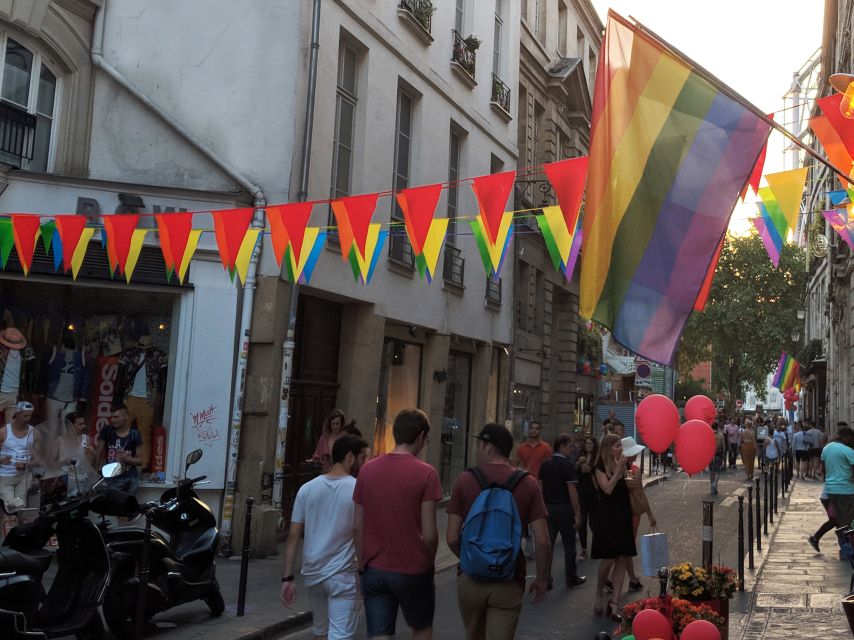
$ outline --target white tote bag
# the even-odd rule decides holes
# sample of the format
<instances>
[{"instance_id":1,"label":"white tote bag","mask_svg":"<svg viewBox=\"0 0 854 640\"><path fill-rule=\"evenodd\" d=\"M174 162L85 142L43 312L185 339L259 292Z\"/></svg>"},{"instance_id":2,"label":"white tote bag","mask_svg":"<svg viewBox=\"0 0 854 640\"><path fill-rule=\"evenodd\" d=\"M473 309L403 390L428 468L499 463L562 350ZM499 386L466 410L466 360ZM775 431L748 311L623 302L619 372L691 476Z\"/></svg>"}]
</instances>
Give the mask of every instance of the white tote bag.
<instances>
[{"instance_id":1,"label":"white tote bag","mask_svg":"<svg viewBox=\"0 0 854 640\"><path fill-rule=\"evenodd\" d=\"M669 556L668 543L666 534L659 532L655 532L641 536L640 541L640 551L642 567L642 572L644 576L657 576L661 567L669 567Z\"/></svg>"}]
</instances>

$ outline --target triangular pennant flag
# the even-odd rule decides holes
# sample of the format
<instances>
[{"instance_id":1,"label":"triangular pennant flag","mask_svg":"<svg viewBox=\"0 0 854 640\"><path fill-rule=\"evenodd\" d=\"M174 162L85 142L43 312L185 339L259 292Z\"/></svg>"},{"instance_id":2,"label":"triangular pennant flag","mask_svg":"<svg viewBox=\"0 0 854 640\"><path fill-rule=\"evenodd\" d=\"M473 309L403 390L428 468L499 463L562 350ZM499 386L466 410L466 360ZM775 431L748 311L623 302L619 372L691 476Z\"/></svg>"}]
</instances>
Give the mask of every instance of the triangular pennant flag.
<instances>
[{"instance_id":1,"label":"triangular pennant flag","mask_svg":"<svg viewBox=\"0 0 854 640\"><path fill-rule=\"evenodd\" d=\"M552 261L556 270L560 270L566 267L573 244L573 232L577 227L577 219L572 227L568 227L561 207L557 206L543 207L543 214L535 216L542 233Z\"/></svg>"},{"instance_id":2,"label":"triangular pennant flag","mask_svg":"<svg viewBox=\"0 0 854 640\"><path fill-rule=\"evenodd\" d=\"M775 268L779 265L780 250L771 238L764 218L760 217L758 218L753 218L752 221L757 230L769 256Z\"/></svg>"},{"instance_id":3,"label":"triangular pennant flag","mask_svg":"<svg viewBox=\"0 0 854 640\"><path fill-rule=\"evenodd\" d=\"M586 180L588 165L588 156L583 156L546 164L542 167L554 190L568 230L574 230L577 225Z\"/></svg>"},{"instance_id":4,"label":"triangular pennant flag","mask_svg":"<svg viewBox=\"0 0 854 640\"><path fill-rule=\"evenodd\" d=\"M407 233L415 255L421 254L428 235L431 231L431 227L442 188L441 183L405 189L397 194L397 200L403 213Z\"/></svg>"},{"instance_id":5,"label":"triangular pennant flag","mask_svg":"<svg viewBox=\"0 0 854 640\"><path fill-rule=\"evenodd\" d=\"M189 235L184 255L179 267L178 268L179 283L183 284L187 270L197 247L202 231L200 230L192 230Z\"/></svg>"},{"instance_id":6,"label":"triangular pennant flag","mask_svg":"<svg viewBox=\"0 0 854 640\"><path fill-rule=\"evenodd\" d=\"M694 305L694 310L700 312L704 311L710 292L714 276L726 237L724 234L711 262L702 286Z\"/></svg>"},{"instance_id":7,"label":"triangular pennant flag","mask_svg":"<svg viewBox=\"0 0 854 640\"><path fill-rule=\"evenodd\" d=\"M788 231L788 222L784 214L769 187L761 187L758 192L761 201L757 204L769 228L769 232L773 232L775 242L780 248L787 239Z\"/></svg>"},{"instance_id":8,"label":"triangular pennant flag","mask_svg":"<svg viewBox=\"0 0 854 640\"><path fill-rule=\"evenodd\" d=\"M581 221L580 219L579 221L574 235L572 247L567 265L564 269L564 274L567 280L571 283L574 270L580 251L582 245L583 235Z\"/></svg>"},{"instance_id":9,"label":"triangular pennant flag","mask_svg":"<svg viewBox=\"0 0 854 640\"><path fill-rule=\"evenodd\" d=\"M285 263L288 279L292 282L309 282L318 255L317 246L325 241L326 234L317 227L306 227L302 239L299 260L295 254L293 244L289 244L285 253Z\"/></svg>"},{"instance_id":10,"label":"triangular pennant flag","mask_svg":"<svg viewBox=\"0 0 854 640\"><path fill-rule=\"evenodd\" d=\"M84 228L81 234L77 245L73 252L70 263L73 280L76 280L83 263L90 241L94 234L95 229L89 228Z\"/></svg>"},{"instance_id":11,"label":"triangular pennant flag","mask_svg":"<svg viewBox=\"0 0 854 640\"><path fill-rule=\"evenodd\" d=\"M503 223L505 211L513 186L516 174L515 170L473 178L472 188L479 204L480 210L480 217L486 236L493 245L497 243L500 229Z\"/></svg>"},{"instance_id":12,"label":"triangular pennant flag","mask_svg":"<svg viewBox=\"0 0 854 640\"><path fill-rule=\"evenodd\" d=\"M247 230L235 261L234 270L239 278L241 283L245 285L249 265L260 235L261 229L254 228Z\"/></svg>"},{"instance_id":13,"label":"triangular pennant flag","mask_svg":"<svg viewBox=\"0 0 854 640\"><path fill-rule=\"evenodd\" d=\"M787 171L764 175L765 179L786 220L789 229L795 230L802 200L809 169L808 166Z\"/></svg>"},{"instance_id":14,"label":"triangular pennant flag","mask_svg":"<svg viewBox=\"0 0 854 640\"><path fill-rule=\"evenodd\" d=\"M66 274L72 266L72 262L75 252L80 245L86 222L86 217L81 215L63 215L56 218L57 231L60 242L62 255L62 261ZM94 234L89 234L90 238ZM56 253L57 248L53 249Z\"/></svg>"},{"instance_id":15,"label":"triangular pennant flag","mask_svg":"<svg viewBox=\"0 0 854 640\"><path fill-rule=\"evenodd\" d=\"M504 213L497 234L497 239L493 244L487 235L481 216L479 215L470 223L487 275L498 276L501 269L512 232L512 213Z\"/></svg>"},{"instance_id":16,"label":"triangular pennant flag","mask_svg":"<svg viewBox=\"0 0 854 640\"><path fill-rule=\"evenodd\" d=\"M14 235L12 227L12 220L8 217L0 217L0 268L5 269L9 256L14 245Z\"/></svg>"},{"instance_id":17,"label":"triangular pennant flag","mask_svg":"<svg viewBox=\"0 0 854 640\"><path fill-rule=\"evenodd\" d=\"M36 215L26 214L13 214L11 217L12 221L14 244L25 276L29 274L40 228L40 217Z\"/></svg>"},{"instance_id":18,"label":"triangular pennant flag","mask_svg":"<svg viewBox=\"0 0 854 640\"><path fill-rule=\"evenodd\" d=\"M809 124L823 148L828 159L834 166L846 175L851 175L854 162L851 155L848 151L831 124L825 116L817 116L809 119Z\"/></svg>"},{"instance_id":19,"label":"triangular pennant flag","mask_svg":"<svg viewBox=\"0 0 854 640\"><path fill-rule=\"evenodd\" d=\"M211 213L214 223L214 230L222 264L227 270L233 270L255 211L251 208L236 209L213 211Z\"/></svg>"},{"instance_id":20,"label":"triangular pennant flag","mask_svg":"<svg viewBox=\"0 0 854 640\"><path fill-rule=\"evenodd\" d=\"M53 237L52 241L53 257L54 268L55 272L58 272L63 259L64 252L60 235L54 223L54 228L52 233Z\"/></svg>"},{"instance_id":21,"label":"triangular pennant flag","mask_svg":"<svg viewBox=\"0 0 854 640\"><path fill-rule=\"evenodd\" d=\"M378 193L373 193L343 198L332 202L333 212L338 223L342 254L348 256L350 245L354 242L362 258L367 258L367 243L371 219L375 210L378 197Z\"/></svg>"},{"instance_id":22,"label":"triangular pennant flag","mask_svg":"<svg viewBox=\"0 0 854 640\"><path fill-rule=\"evenodd\" d=\"M127 283L129 284L140 254L146 234L150 230L146 229L135 229L132 236L130 244L127 258L124 264L121 268L125 276Z\"/></svg>"},{"instance_id":23,"label":"triangular pennant flag","mask_svg":"<svg viewBox=\"0 0 854 640\"><path fill-rule=\"evenodd\" d=\"M432 282L434 276L440 253L443 248L448 226L450 221L448 218L435 218L432 223L430 229L422 247L422 253L416 256L416 264L419 265L419 272L422 277L426 277L428 282Z\"/></svg>"},{"instance_id":24,"label":"triangular pennant flag","mask_svg":"<svg viewBox=\"0 0 854 640\"><path fill-rule=\"evenodd\" d=\"M848 119L843 116L839 109L843 94L838 93L834 93L816 101L823 115L836 133L839 139L850 157L854 157L854 121ZM840 167L844 172L845 168Z\"/></svg>"},{"instance_id":25,"label":"triangular pennant flag","mask_svg":"<svg viewBox=\"0 0 854 640\"><path fill-rule=\"evenodd\" d=\"M120 273L124 273L139 217L137 214L116 214L103 217L107 240L107 248L111 271L115 272L117 268Z\"/></svg>"},{"instance_id":26,"label":"triangular pennant flag","mask_svg":"<svg viewBox=\"0 0 854 640\"><path fill-rule=\"evenodd\" d=\"M271 229L271 240L278 265L281 265L286 248L290 243L295 261L300 262L302 257L302 245L308 223L312 212L314 202L301 202L267 207L266 212Z\"/></svg>"},{"instance_id":27,"label":"triangular pennant flag","mask_svg":"<svg viewBox=\"0 0 854 640\"><path fill-rule=\"evenodd\" d=\"M854 251L854 225L851 224L849 215L845 209L833 210L823 211L822 214L831 226L847 244L852 251Z\"/></svg>"},{"instance_id":28,"label":"triangular pennant flag","mask_svg":"<svg viewBox=\"0 0 854 640\"><path fill-rule=\"evenodd\" d=\"M40 236L44 250L46 255L49 255L56 228L54 220L48 220L40 225Z\"/></svg>"},{"instance_id":29,"label":"triangular pennant flag","mask_svg":"<svg viewBox=\"0 0 854 640\"><path fill-rule=\"evenodd\" d=\"M754 165L747 182L742 189L740 196L743 202L747 194L748 188L752 188L755 194L758 190L767 154L767 138L766 141L762 148L755 164ZM773 120L774 114L772 113L767 116Z\"/></svg>"},{"instance_id":30,"label":"triangular pennant flag","mask_svg":"<svg viewBox=\"0 0 854 640\"><path fill-rule=\"evenodd\" d=\"M849 200L849 196L848 191L844 190L835 190L827 193L828 197L830 201L832 206L837 206L844 202L845 200Z\"/></svg>"},{"instance_id":31,"label":"triangular pennant flag","mask_svg":"<svg viewBox=\"0 0 854 640\"><path fill-rule=\"evenodd\" d=\"M171 274L182 263L192 229L193 214L186 212L154 215L158 227L161 249L167 273Z\"/></svg>"}]
</instances>

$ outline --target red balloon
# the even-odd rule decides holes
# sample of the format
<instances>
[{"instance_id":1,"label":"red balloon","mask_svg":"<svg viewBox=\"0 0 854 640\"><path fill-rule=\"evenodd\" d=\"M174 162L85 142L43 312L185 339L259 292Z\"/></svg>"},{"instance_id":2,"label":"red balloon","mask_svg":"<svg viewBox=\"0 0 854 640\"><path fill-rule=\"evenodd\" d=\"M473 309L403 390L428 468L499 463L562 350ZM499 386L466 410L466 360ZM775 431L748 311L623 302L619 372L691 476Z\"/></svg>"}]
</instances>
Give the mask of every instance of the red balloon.
<instances>
[{"instance_id":1,"label":"red balloon","mask_svg":"<svg viewBox=\"0 0 854 640\"><path fill-rule=\"evenodd\" d=\"M685 409L685 414L686 420L700 420L710 425L716 420L717 414L717 410L712 400L706 396L702 395L697 395L692 397L686 402Z\"/></svg>"},{"instance_id":2,"label":"red balloon","mask_svg":"<svg viewBox=\"0 0 854 640\"><path fill-rule=\"evenodd\" d=\"M639 612L632 621L632 632L637 640L653 640L657 638L665 638L669 639L673 637L673 633L672 628L666 617L658 611L653 609L644 609Z\"/></svg>"},{"instance_id":3,"label":"red balloon","mask_svg":"<svg viewBox=\"0 0 854 640\"><path fill-rule=\"evenodd\" d=\"M680 640L721 640L722 636L718 628L713 624L706 620L696 620L686 625L680 637Z\"/></svg>"},{"instance_id":4,"label":"red balloon","mask_svg":"<svg viewBox=\"0 0 854 640\"><path fill-rule=\"evenodd\" d=\"M680 419L678 410L674 403L668 397L658 394L652 394L643 399L636 412L635 419L638 430L644 442L652 452L659 453L667 450L677 435Z\"/></svg>"},{"instance_id":5,"label":"red balloon","mask_svg":"<svg viewBox=\"0 0 854 640\"><path fill-rule=\"evenodd\" d=\"M701 420L688 420L680 428L675 441L675 454L679 464L690 475L698 473L707 467L713 459L717 445L714 431L708 424Z\"/></svg>"}]
</instances>

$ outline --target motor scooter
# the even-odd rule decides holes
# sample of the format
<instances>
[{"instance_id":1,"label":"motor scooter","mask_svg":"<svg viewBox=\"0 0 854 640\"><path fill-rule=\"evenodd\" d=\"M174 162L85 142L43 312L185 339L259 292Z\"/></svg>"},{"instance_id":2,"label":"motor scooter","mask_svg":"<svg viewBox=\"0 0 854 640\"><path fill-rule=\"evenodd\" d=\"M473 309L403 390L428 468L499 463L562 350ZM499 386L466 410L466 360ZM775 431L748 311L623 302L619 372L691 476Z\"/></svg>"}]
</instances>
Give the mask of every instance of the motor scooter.
<instances>
[{"instance_id":1,"label":"motor scooter","mask_svg":"<svg viewBox=\"0 0 854 640\"><path fill-rule=\"evenodd\" d=\"M100 481L88 493L71 498L55 491L47 498L42 489L42 503L34 520L16 525L8 534L0 550L0 628L3 638L21 639L50 638L73 636L79 640L102 640L105 634L102 619L98 612L110 577L110 557L98 527L88 517L89 512L101 508L108 511L112 498L99 488ZM58 569L48 592L44 591L42 579L52 560L52 555L43 548L55 534L58 543L57 558ZM105 478L113 477L122 471L119 464L114 463L103 466L102 473ZM20 516L0 501L0 509L8 516ZM127 494L121 494L117 500L126 505ZM53 487L63 486L54 482Z\"/></svg>"},{"instance_id":2,"label":"motor scooter","mask_svg":"<svg viewBox=\"0 0 854 640\"><path fill-rule=\"evenodd\" d=\"M164 492L158 501L148 503L140 507L146 526L130 525L116 527L102 526L113 568L110 584L105 595L103 607L104 618L111 632L120 638L139 637L147 620L158 613L187 602L203 600L215 618L223 613L225 606L215 574L215 563L220 537L212 510L195 494L194 487L205 480L206 476L187 478L188 469L202 457L202 449L197 449L186 457L184 477L174 487Z\"/></svg>"}]
</instances>

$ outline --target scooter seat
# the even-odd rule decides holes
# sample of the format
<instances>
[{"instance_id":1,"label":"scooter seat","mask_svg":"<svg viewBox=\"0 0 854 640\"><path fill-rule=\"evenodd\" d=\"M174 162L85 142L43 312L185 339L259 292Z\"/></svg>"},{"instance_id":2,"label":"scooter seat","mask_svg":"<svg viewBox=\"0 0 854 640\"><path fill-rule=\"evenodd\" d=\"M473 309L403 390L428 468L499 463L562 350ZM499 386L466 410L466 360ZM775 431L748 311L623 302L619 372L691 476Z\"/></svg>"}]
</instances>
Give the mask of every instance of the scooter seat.
<instances>
[{"instance_id":1,"label":"scooter seat","mask_svg":"<svg viewBox=\"0 0 854 640\"><path fill-rule=\"evenodd\" d=\"M6 547L0 547L0 573L5 572L17 572L41 576L47 569L51 562L51 553L46 551L41 551L24 554Z\"/></svg>"}]
</instances>

